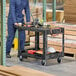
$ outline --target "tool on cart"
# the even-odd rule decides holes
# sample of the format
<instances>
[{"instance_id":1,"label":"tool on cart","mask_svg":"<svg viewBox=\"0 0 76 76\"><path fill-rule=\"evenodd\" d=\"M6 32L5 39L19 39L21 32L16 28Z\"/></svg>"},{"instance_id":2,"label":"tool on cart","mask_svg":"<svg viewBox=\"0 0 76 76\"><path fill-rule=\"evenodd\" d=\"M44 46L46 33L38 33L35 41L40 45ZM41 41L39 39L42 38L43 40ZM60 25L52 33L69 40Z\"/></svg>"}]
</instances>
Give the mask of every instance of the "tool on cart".
<instances>
[{"instance_id":1,"label":"tool on cart","mask_svg":"<svg viewBox=\"0 0 76 76\"><path fill-rule=\"evenodd\" d=\"M22 25L28 27L29 24L31 28L32 27L36 27L43 26L40 22L38 18L37 17L34 21L33 19L33 22L27 22L24 24Z\"/></svg>"}]
</instances>

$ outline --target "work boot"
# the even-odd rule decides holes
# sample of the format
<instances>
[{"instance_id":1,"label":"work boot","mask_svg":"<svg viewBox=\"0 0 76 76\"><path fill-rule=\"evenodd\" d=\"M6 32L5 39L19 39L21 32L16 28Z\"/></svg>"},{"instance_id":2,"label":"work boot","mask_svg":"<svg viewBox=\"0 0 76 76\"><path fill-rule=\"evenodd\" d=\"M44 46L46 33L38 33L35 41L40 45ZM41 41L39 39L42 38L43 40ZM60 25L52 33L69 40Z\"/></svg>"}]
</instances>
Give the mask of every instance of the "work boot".
<instances>
[{"instance_id":1,"label":"work boot","mask_svg":"<svg viewBox=\"0 0 76 76\"><path fill-rule=\"evenodd\" d=\"M6 55L6 58L11 58L10 54L8 52Z\"/></svg>"},{"instance_id":2,"label":"work boot","mask_svg":"<svg viewBox=\"0 0 76 76\"><path fill-rule=\"evenodd\" d=\"M26 53L26 51L24 50L22 50L21 53L20 53L16 56L19 57L22 53Z\"/></svg>"}]
</instances>

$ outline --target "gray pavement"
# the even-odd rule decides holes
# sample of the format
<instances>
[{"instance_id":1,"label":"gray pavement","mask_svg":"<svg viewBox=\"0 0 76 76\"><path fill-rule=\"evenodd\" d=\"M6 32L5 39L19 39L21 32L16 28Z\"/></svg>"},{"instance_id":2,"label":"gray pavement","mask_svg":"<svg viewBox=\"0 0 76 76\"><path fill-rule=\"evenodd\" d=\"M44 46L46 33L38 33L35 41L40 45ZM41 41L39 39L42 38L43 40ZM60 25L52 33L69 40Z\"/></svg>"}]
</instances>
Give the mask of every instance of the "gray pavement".
<instances>
[{"instance_id":1,"label":"gray pavement","mask_svg":"<svg viewBox=\"0 0 76 76\"><path fill-rule=\"evenodd\" d=\"M23 62L19 61L18 57L17 59L17 53L16 55L17 51L16 51L12 54L12 58L10 59L6 59L6 65L8 66L19 65L30 68L34 69L45 72L52 74L56 76L76 76L76 60L75 60L71 58L66 57L62 58L62 63L60 64L58 64L56 59L51 60L53 59L51 59L47 61L47 66L42 66L41 64L41 60L39 60L32 58L24 59L24 61Z\"/></svg>"}]
</instances>

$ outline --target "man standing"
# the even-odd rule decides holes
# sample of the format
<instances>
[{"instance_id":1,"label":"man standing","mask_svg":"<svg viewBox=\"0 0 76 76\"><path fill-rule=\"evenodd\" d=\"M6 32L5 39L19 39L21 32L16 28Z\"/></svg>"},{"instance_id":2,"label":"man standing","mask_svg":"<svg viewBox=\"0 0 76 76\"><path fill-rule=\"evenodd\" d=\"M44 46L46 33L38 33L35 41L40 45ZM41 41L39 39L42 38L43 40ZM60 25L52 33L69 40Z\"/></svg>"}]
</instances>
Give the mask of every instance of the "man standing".
<instances>
[{"instance_id":1,"label":"man standing","mask_svg":"<svg viewBox=\"0 0 76 76\"><path fill-rule=\"evenodd\" d=\"M6 45L6 56L7 58L11 58L10 54L11 46L12 48L12 43L14 39L16 31L16 28L13 26L16 25L18 26L18 23L22 23L23 25L24 21L24 15L22 13L23 10L25 10L26 18L26 22L30 22L30 15L29 4L29 0L10 0L9 14L8 17L8 35ZM19 34L20 40L20 49L21 51L24 50L25 34L25 31L20 31L20 36Z\"/></svg>"}]
</instances>

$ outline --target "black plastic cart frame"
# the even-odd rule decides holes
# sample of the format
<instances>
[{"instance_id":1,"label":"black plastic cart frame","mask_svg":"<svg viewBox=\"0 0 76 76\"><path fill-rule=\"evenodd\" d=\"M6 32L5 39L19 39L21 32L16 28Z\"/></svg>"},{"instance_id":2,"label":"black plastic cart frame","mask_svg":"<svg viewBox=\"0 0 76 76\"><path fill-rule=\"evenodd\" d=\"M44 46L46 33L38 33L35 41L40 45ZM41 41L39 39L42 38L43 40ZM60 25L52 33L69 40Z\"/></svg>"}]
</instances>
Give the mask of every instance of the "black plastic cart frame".
<instances>
[{"instance_id":1,"label":"black plastic cart frame","mask_svg":"<svg viewBox=\"0 0 76 76\"><path fill-rule=\"evenodd\" d=\"M55 29L57 28L52 29L40 27L39 28L33 27L27 27L21 26L23 27L15 26L18 30L18 34L20 31L20 30L24 30L33 31L35 32L35 48L33 48L31 49L37 50L41 49L39 47L39 32L42 32L43 36L43 54L39 54L35 53L34 55L28 55L30 54L23 52L25 53L21 53L20 46L20 40L18 35L18 42L19 40L18 45L18 55L20 60L22 61L22 59L26 57L27 55L27 57L31 57L43 60L41 62L42 65L46 65L47 58L48 59L53 59L57 58L58 63L62 62L61 61L61 57L65 56L64 55L64 28L60 28L62 27ZM59 52L47 54L47 50L46 52L47 48L47 35L49 34L53 35L51 34L62 34L62 52ZM27 50L28 50L28 49L27 48Z\"/></svg>"}]
</instances>

